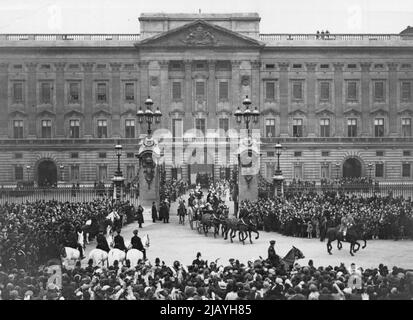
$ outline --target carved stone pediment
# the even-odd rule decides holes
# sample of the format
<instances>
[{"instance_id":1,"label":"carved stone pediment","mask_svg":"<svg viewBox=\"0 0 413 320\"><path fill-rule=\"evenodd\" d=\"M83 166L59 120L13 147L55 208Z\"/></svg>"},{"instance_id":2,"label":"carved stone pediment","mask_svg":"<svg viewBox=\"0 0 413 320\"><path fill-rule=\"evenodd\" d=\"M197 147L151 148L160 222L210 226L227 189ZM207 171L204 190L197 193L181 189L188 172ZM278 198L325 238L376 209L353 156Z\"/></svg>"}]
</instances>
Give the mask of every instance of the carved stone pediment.
<instances>
[{"instance_id":1,"label":"carved stone pediment","mask_svg":"<svg viewBox=\"0 0 413 320\"><path fill-rule=\"evenodd\" d=\"M83 113L80 112L76 110L72 110L68 111L68 112L64 114L64 118L75 117L84 117Z\"/></svg>"},{"instance_id":2,"label":"carved stone pediment","mask_svg":"<svg viewBox=\"0 0 413 320\"><path fill-rule=\"evenodd\" d=\"M370 114L383 114L387 115L388 113L389 112L385 109L381 108L377 108L373 109L371 112L370 110Z\"/></svg>"},{"instance_id":3,"label":"carved stone pediment","mask_svg":"<svg viewBox=\"0 0 413 320\"><path fill-rule=\"evenodd\" d=\"M299 108L297 109L295 109L289 112L289 115L293 116L296 115L301 115L306 116L307 114L307 112Z\"/></svg>"},{"instance_id":4,"label":"carved stone pediment","mask_svg":"<svg viewBox=\"0 0 413 320\"><path fill-rule=\"evenodd\" d=\"M207 22L203 20L197 20L183 26L173 29L143 40L135 44L136 48L147 47L226 47L256 47L258 48L264 46L264 43L233 31Z\"/></svg>"},{"instance_id":5,"label":"carved stone pediment","mask_svg":"<svg viewBox=\"0 0 413 320\"><path fill-rule=\"evenodd\" d=\"M317 110L314 112L318 115L324 115L322 114L329 115L334 115L334 112L331 110L327 108L321 108Z\"/></svg>"},{"instance_id":6,"label":"carved stone pediment","mask_svg":"<svg viewBox=\"0 0 413 320\"><path fill-rule=\"evenodd\" d=\"M356 115L360 115L361 113L360 111L354 108L348 108L350 109L346 109L343 113L345 115L349 115L353 114Z\"/></svg>"}]
</instances>

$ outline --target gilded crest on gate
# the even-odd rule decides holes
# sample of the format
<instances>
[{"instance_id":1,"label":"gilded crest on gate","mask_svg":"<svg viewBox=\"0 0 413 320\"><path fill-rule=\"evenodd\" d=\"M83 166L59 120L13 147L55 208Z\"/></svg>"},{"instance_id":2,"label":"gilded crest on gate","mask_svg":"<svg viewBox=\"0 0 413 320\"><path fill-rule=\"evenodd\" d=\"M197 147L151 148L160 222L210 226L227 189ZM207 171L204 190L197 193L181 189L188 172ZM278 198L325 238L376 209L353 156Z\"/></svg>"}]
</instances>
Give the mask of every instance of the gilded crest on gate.
<instances>
[{"instance_id":1,"label":"gilded crest on gate","mask_svg":"<svg viewBox=\"0 0 413 320\"><path fill-rule=\"evenodd\" d=\"M194 29L190 30L190 32L185 39L186 40L182 40L185 44L190 45L212 45L216 44L216 40L214 36L207 30L202 27L203 26L199 26Z\"/></svg>"}]
</instances>

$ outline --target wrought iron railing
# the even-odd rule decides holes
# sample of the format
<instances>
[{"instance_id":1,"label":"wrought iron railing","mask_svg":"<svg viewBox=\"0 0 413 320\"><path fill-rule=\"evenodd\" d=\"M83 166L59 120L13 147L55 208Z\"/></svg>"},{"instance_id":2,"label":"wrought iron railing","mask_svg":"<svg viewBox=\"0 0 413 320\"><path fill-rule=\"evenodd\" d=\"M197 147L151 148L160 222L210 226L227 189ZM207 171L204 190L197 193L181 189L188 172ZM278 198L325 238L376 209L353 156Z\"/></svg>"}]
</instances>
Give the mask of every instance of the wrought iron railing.
<instances>
[{"instance_id":1,"label":"wrought iron railing","mask_svg":"<svg viewBox=\"0 0 413 320\"><path fill-rule=\"evenodd\" d=\"M110 187L104 186L106 187L60 187L56 188L26 187L22 188L12 187L4 187L0 188L0 204L9 203L16 203L33 202L41 200L55 200L61 202L89 202L96 199L109 198L113 198L113 189ZM130 188L132 189L125 189L123 196L123 200L125 201L129 200L131 204L138 206L138 194L136 189Z\"/></svg>"}]
</instances>

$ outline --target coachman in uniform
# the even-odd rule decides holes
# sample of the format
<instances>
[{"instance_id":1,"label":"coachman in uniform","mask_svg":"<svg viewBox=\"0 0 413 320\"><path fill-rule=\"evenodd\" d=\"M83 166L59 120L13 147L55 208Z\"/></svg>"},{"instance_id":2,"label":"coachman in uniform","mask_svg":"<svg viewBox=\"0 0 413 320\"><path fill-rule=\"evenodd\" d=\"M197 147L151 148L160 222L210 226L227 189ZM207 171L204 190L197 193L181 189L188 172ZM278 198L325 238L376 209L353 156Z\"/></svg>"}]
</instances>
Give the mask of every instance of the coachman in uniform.
<instances>
[{"instance_id":1,"label":"coachman in uniform","mask_svg":"<svg viewBox=\"0 0 413 320\"><path fill-rule=\"evenodd\" d=\"M115 232L117 233L115 237L114 238L114 248L119 249L126 252L127 250L126 246L125 245L123 237L120 234L121 230L119 229Z\"/></svg>"}]
</instances>

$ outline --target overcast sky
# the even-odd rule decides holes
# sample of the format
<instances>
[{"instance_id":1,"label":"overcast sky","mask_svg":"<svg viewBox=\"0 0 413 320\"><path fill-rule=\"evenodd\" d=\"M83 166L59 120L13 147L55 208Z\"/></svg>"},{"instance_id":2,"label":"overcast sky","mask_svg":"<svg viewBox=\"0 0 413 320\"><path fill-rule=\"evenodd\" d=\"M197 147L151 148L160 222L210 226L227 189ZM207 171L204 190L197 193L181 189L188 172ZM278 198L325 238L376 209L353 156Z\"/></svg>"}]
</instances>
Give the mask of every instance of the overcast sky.
<instances>
[{"instance_id":1,"label":"overcast sky","mask_svg":"<svg viewBox=\"0 0 413 320\"><path fill-rule=\"evenodd\" d=\"M334 33L398 33L409 25L413 26L413 0L282 0L168 0L25 0L0 0L0 33L139 33L139 27L138 16L144 12L187 13L198 13L199 9L204 13L256 12L261 16L260 33L313 33L319 30L328 30Z\"/></svg>"}]
</instances>

